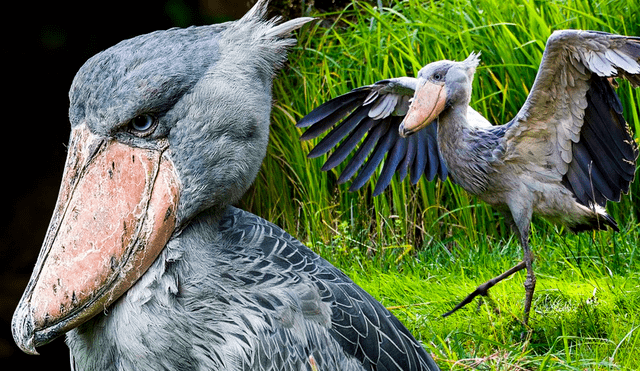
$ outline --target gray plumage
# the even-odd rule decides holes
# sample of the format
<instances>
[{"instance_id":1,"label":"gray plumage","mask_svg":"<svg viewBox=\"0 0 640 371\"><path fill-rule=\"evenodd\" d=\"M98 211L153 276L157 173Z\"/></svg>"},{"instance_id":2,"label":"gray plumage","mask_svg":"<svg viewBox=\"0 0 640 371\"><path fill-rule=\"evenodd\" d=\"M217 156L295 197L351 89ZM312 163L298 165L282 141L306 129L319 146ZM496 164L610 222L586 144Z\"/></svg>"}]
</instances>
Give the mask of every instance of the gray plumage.
<instances>
[{"instance_id":1,"label":"gray plumage","mask_svg":"<svg viewBox=\"0 0 640 371\"><path fill-rule=\"evenodd\" d=\"M330 133L311 151L310 158L326 153L350 132L346 131L336 134L348 119L332 129L327 121L340 122L343 107L354 108L363 118L361 123L349 123L359 138L366 137L344 172L350 177L364 164L351 189L360 188L371 176L375 167L387 156L374 191L375 196L387 187L395 171L402 180L410 168L414 184L424 174L429 181L437 173L442 181L447 176L466 190L499 209L514 226L525 252L523 261L504 274L482 285L453 310L458 309L505 277L527 267L525 311L524 323L527 321L535 280L531 265L532 257L528 245L530 222L534 214L567 226L574 231L611 228L618 230L616 223L604 210L607 200L618 201L622 193L627 192L635 172L638 149L622 113L622 106L608 78L615 77L626 78L635 87L640 86L640 38L615 35L600 32L567 30L554 32L548 40L535 82L525 103L517 115L506 125L492 126L480 115L469 107L472 81L479 58L475 53L462 62L440 61L432 63L421 69L416 79L407 78L391 79L358 89L329 101L311 112L297 123L299 127L310 127L301 139L315 138L331 128ZM348 136L328 158L323 170L335 167L357 146L357 140L343 147L350 140ZM419 111L422 104L436 114L431 124L424 113L418 113L407 123L411 114ZM439 97L419 95L428 85ZM425 102L432 98L432 104L408 103L407 97ZM427 172L424 165L415 166L423 155L430 168ZM384 135L376 134L384 126ZM378 138L391 138L388 143Z\"/></svg>"},{"instance_id":2,"label":"gray plumage","mask_svg":"<svg viewBox=\"0 0 640 371\"><path fill-rule=\"evenodd\" d=\"M252 214L229 206L223 215L211 214L201 215L192 221L178 237L172 239L146 274L105 313L71 331L66 338L77 369L104 370L218 370L310 370L310 356L314 359L319 370L439 370L434 362L401 323L379 303L341 272L278 227Z\"/></svg>"},{"instance_id":3,"label":"gray plumage","mask_svg":"<svg viewBox=\"0 0 640 371\"><path fill-rule=\"evenodd\" d=\"M156 173L171 180L174 175L179 181L179 205L158 216L152 206L133 206L132 213L148 212L140 220L171 221L175 213L175 228L169 231L171 237L150 266L130 288L109 306L99 307L92 319L75 320L84 309L49 308L42 315L36 296L53 297L72 283L58 279L52 292L39 284L40 269L47 270L49 250L60 256L82 244L73 243L56 250L45 242L36 270L11 324L16 342L25 352L36 353L35 348L52 340L70 322L74 327L66 334L73 370L439 370L424 348L388 310L336 268L276 226L256 216L232 207L254 180L265 154L268 141L272 78L284 62L287 48L295 44L288 34L312 19L303 17L279 24L275 20L265 21L266 1L259 1L241 20L217 25L160 31L127 40L94 56L79 70L70 90L70 118L72 129L81 128L72 138L91 137L97 144L71 143L89 164L76 167L70 154L66 169L72 183L86 192L93 203L100 201L102 183L86 188L77 180L87 173L105 183L117 174L128 174L126 167L120 167L118 155L129 148L138 151L125 157L127 166L134 168L143 156L159 153L164 168ZM90 168L92 159L111 155L117 160L98 172ZM148 226L130 216L115 222L125 230ZM109 204L88 213L95 219L109 214ZM56 240L59 219L55 215L47 239ZM151 179L151 192L165 189L161 180ZM76 218L63 211L60 219L73 225ZM75 291L70 292L69 306L79 302ZM79 209L96 205L70 202ZM115 256L110 259L113 271L119 267ZM86 196L71 190L71 200ZM94 297L88 296L84 305L93 305ZM67 202L63 186L60 199ZM68 211L82 216L82 209Z\"/></svg>"}]
</instances>

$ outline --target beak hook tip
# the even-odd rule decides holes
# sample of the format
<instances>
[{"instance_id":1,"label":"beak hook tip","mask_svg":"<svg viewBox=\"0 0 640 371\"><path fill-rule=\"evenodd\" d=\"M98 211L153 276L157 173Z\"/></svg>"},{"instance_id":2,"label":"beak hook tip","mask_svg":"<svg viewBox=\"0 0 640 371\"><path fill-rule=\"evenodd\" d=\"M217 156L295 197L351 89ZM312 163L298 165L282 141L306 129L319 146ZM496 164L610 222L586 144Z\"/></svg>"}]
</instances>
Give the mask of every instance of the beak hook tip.
<instances>
[{"instance_id":1,"label":"beak hook tip","mask_svg":"<svg viewBox=\"0 0 640 371\"><path fill-rule=\"evenodd\" d=\"M405 138L410 134L410 131L405 130L404 123L405 122L401 123L398 130L399 132L400 137Z\"/></svg>"},{"instance_id":2,"label":"beak hook tip","mask_svg":"<svg viewBox=\"0 0 640 371\"><path fill-rule=\"evenodd\" d=\"M12 333L15 342L22 351L28 354L35 355L39 355L34 344L35 332L33 318L29 310L30 306L28 304L22 303L16 310L12 319Z\"/></svg>"}]
</instances>

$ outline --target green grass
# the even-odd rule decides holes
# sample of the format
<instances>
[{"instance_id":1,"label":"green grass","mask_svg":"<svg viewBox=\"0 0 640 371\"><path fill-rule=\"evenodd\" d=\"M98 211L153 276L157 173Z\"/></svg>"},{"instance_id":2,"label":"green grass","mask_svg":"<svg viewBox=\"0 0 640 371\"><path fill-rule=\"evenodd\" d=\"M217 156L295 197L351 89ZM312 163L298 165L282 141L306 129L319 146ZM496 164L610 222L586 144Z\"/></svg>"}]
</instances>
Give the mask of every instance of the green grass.
<instances>
[{"instance_id":1,"label":"green grass","mask_svg":"<svg viewBox=\"0 0 640 371\"><path fill-rule=\"evenodd\" d=\"M565 235L552 231L548 233L534 233L534 242L538 248L536 271L538 279L531 318L531 335L524 341L520 341L524 328L521 324L524 274L517 274L491 289L490 299L478 299L464 309L446 318L440 317L478 285L504 271L519 261L521 254L519 245L513 240L498 241L489 249L461 246L452 252L444 242L433 242L413 254L411 259L402 256L403 248L390 247L373 254L367 254L367 249L349 235L346 223L329 244L316 243L315 248L319 253L335 263L359 284L393 311L426 346L443 369L465 370L469 367L488 370L637 370L640 347L640 268L637 238L639 227L619 234L602 233L594 238L590 234Z\"/></svg>"},{"instance_id":2,"label":"green grass","mask_svg":"<svg viewBox=\"0 0 640 371\"><path fill-rule=\"evenodd\" d=\"M278 224L327 258L390 308L429 349L443 369L522 370L640 370L640 207L640 181L637 177L620 203L609 203L608 210L621 226L621 233L605 232L574 235L541 220L534 221L531 243L536 259L537 283L529 338L520 341L524 274L519 274L491 289L491 300L478 300L445 320L439 317L481 283L519 262L522 251L496 212L449 182L421 182L415 186L394 179L388 190L375 199L371 195L375 181L353 193L335 182L342 167L326 173L319 170L325 158L309 160L305 157L315 143L298 141L301 131L293 126L300 118L325 101L356 87L385 78L415 74L424 65L437 59L465 59L471 51L482 51L482 61L477 71L471 105L496 124L508 121L520 108L535 77L546 39L555 29L578 28L640 36L640 3L627 1L534 1L460 0L383 2L389 8L377 9L365 3L354 2L343 12L315 15L322 20L302 30L287 65L274 84L274 104L270 146L259 177L242 202L242 206ZM637 141L640 130L640 91L623 82L618 91Z\"/></svg>"}]
</instances>

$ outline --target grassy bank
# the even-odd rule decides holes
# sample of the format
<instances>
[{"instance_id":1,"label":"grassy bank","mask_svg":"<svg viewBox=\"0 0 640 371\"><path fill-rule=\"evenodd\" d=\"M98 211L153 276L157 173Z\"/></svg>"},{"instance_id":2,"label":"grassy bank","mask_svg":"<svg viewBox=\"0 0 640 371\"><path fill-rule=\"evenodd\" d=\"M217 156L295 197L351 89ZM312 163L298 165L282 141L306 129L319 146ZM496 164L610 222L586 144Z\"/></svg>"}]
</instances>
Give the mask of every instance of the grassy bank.
<instances>
[{"instance_id":1,"label":"grassy bank","mask_svg":"<svg viewBox=\"0 0 640 371\"><path fill-rule=\"evenodd\" d=\"M298 46L290 55L290 62L274 85L274 108L269 151L258 179L243 201L244 207L280 225L326 257L393 310L431 351L443 369L550 370L640 370L640 206L640 183L638 176L619 204L609 204L608 211L620 224L621 233L606 232L572 235L541 220L535 220L531 243L538 280L531 323L534 332L525 341L520 340L524 276L520 274L493 288L491 299L472 304L447 319L439 317L479 284L509 268L521 259L521 249L495 211L449 182L419 182L416 186L394 180L382 196L371 198L375 180L356 193L347 192L348 185L335 184L342 167L327 173L319 171L324 158L310 160L305 157L314 143L297 141L301 133L294 123L319 104L351 89L389 77L414 76L422 66L437 59L465 59L471 51L482 51L482 61L477 71L471 105L494 123L506 123L520 108L535 77L546 39L555 29L578 28L640 36L640 6L637 2L617 1L600 2L586 1L515 2L490 0L470 1L447 0L426 2L410 1L400 3L383 1L387 8L378 9L364 3L353 3L343 12L317 15L320 20L300 34ZM637 139L640 132L640 93L624 81L617 90Z\"/></svg>"}]
</instances>

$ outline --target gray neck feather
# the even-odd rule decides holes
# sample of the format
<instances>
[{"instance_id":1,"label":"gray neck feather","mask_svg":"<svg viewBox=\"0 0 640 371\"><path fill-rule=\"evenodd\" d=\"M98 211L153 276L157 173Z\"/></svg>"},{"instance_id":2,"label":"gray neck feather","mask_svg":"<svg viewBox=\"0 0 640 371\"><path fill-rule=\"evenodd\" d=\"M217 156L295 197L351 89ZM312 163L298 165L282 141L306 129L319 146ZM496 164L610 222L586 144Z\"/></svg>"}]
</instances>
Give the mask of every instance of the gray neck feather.
<instances>
[{"instance_id":1,"label":"gray neck feather","mask_svg":"<svg viewBox=\"0 0 640 371\"><path fill-rule=\"evenodd\" d=\"M456 104L442 113L439 118L438 129L438 143L441 153L453 180L469 192L476 195L483 193L486 189L488 180L487 174L491 171L491 163L494 159L493 151L499 143L497 136L493 135L491 129L480 128L469 125L467 118L467 105Z\"/></svg>"}]
</instances>

